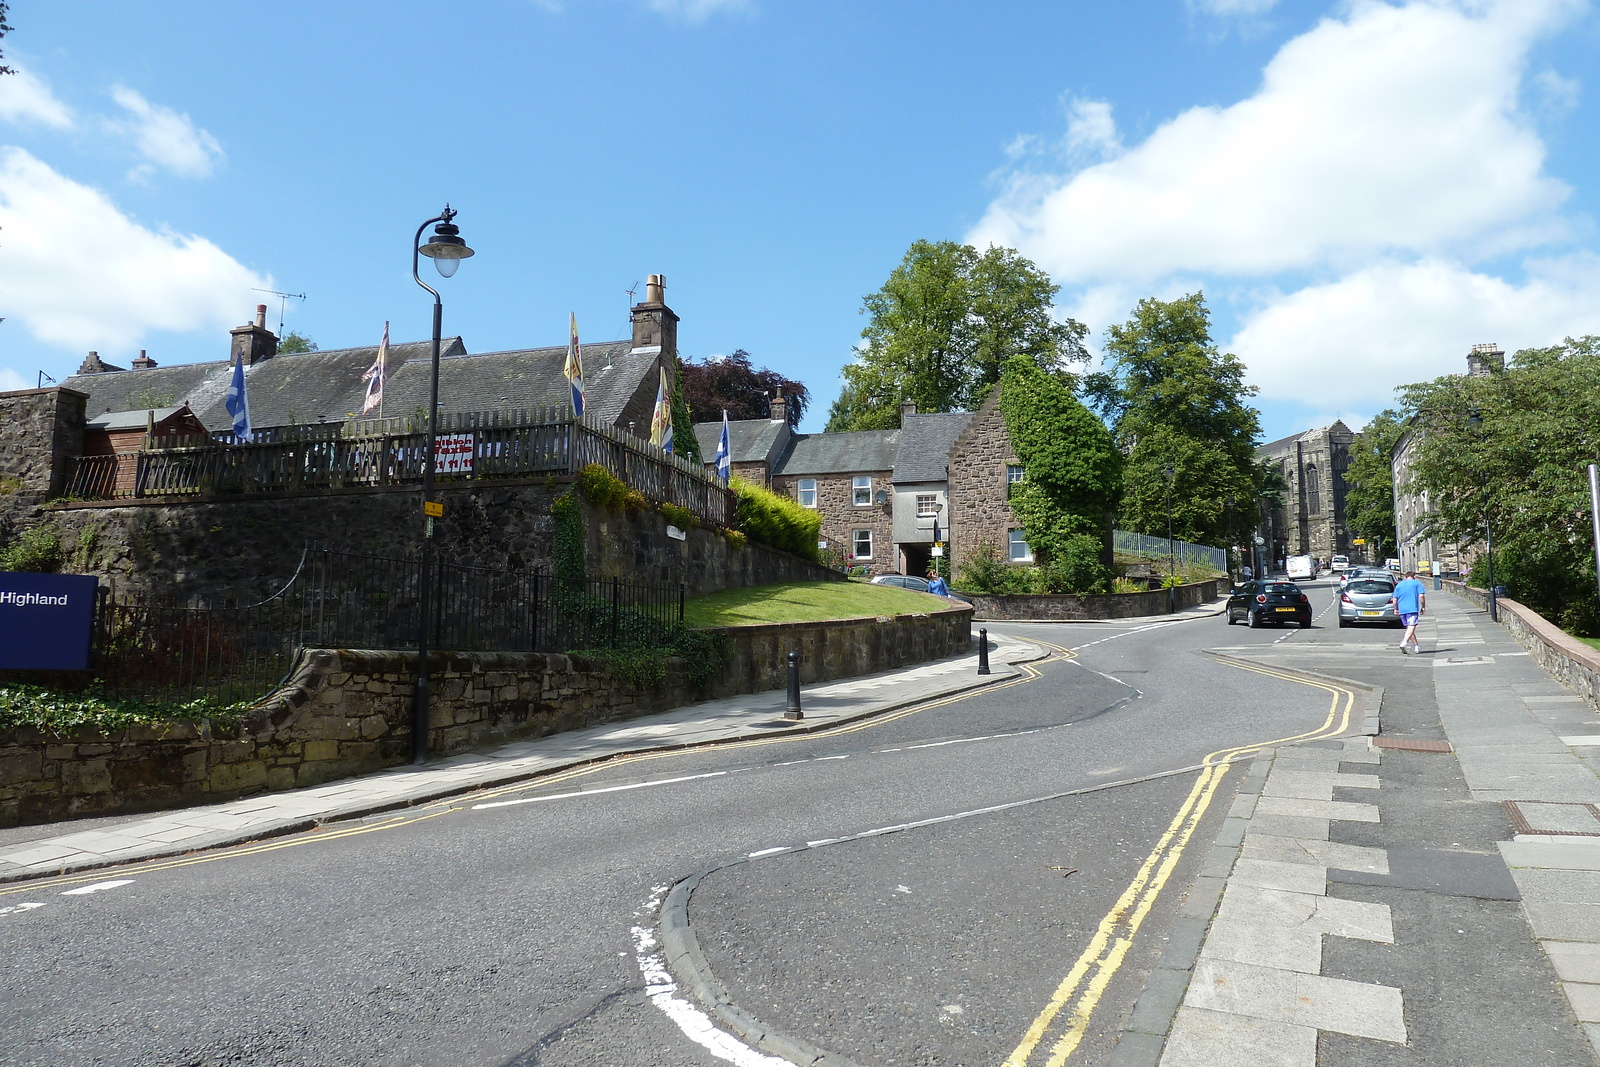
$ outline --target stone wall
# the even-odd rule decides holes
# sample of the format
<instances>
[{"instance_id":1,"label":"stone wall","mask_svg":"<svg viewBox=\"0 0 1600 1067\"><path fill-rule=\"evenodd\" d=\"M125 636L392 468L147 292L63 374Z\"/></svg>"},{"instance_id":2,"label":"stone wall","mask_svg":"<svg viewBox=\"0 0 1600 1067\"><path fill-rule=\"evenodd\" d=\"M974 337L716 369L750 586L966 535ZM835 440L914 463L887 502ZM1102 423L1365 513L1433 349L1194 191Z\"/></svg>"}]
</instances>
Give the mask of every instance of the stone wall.
<instances>
[{"instance_id":1,"label":"stone wall","mask_svg":"<svg viewBox=\"0 0 1600 1067\"><path fill-rule=\"evenodd\" d=\"M117 596L157 594L184 601L257 600L276 592L294 572L306 542L322 542L341 549L386 556L413 555L421 535L420 496L414 489L382 487L294 493L269 497L214 497L192 500L131 500L110 505L66 503L33 510L29 522L55 522L69 555L90 542L79 555L92 561L89 571L107 579ZM621 577L658 584L686 583L691 597L731 586L839 578L825 567L753 542L737 549L716 530L691 528L685 542L667 537L665 518L655 511L630 514L585 505L590 577ZM550 503L571 481L570 477L440 486L438 495L447 512L436 528L436 548L447 557L494 569L552 568Z\"/></svg>"},{"instance_id":2,"label":"stone wall","mask_svg":"<svg viewBox=\"0 0 1600 1067\"><path fill-rule=\"evenodd\" d=\"M851 565L868 567L871 574L895 573L897 566L892 517L893 497L892 471L854 471L840 474L780 475L774 479L773 490L796 499L800 478L815 479L817 486L817 508L823 519L820 537L842 548ZM871 493L872 503L862 507L853 503L855 476L866 476L872 478ZM870 530L872 535L872 553L870 558L854 558L854 533L858 530ZM875 498L880 490L886 493L885 501L879 504Z\"/></svg>"},{"instance_id":3,"label":"stone wall","mask_svg":"<svg viewBox=\"0 0 1600 1067\"><path fill-rule=\"evenodd\" d=\"M999 404L999 387L995 388L978 409L951 449L949 469L949 532L952 574L958 575L980 545L992 544L1002 561L1008 559L1008 531L1022 526L1007 502L1006 466L1021 463L1015 455Z\"/></svg>"},{"instance_id":4,"label":"stone wall","mask_svg":"<svg viewBox=\"0 0 1600 1067\"><path fill-rule=\"evenodd\" d=\"M1502 596L1496 599L1500 622L1543 668L1551 676L1585 699L1591 706L1600 709L1600 651L1571 636L1528 607ZM1462 582L1446 581L1443 586L1454 594L1487 611L1487 590L1467 586Z\"/></svg>"},{"instance_id":5,"label":"stone wall","mask_svg":"<svg viewBox=\"0 0 1600 1067\"><path fill-rule=\"evenodd\" d=\"M286 684L237 724L183 723L102 733L82 728L60 738L27 728L0 731L0 826L218 802L258 792L310 786L405 763L411 751L410 719L415 657L401 652L308 650ZM704 693L690 690L678 661L670 662L665 685L644 691L615 682L582 657L520 653L435 653L431 658L430 752L438 756L629 718L703 699L781 688L786 682L786 655L791 648L803 652L802 679L808 683L871 673L970 651L971 610L962 605L930 614L787 625L725 628L726 668Z\"/></svg>"},{"instance_id":6,"label":"stone wall","mask_svg":"<svg viewBox=\"0 0 1600 1067\"><path fill-rule=\"evenodd\" d=\"M994 596L979 594L966 594L973 600L977 619L988 621L1048 620L1052 621L1138 618L1169 614L1172 599L1166 589L1139 592L1087 595L1059 594ZM1219 596L1218 579L1176 587L1176 609L1181 611L1211 602Z\"/></svg>"},{"instance_id":7,"label":"stone wall","mask_svg":"<svg viewBox=\"0 0 1600 1067\"><path fill-rule=\"evenodd\" d=\"M85 394L71 390L55 388L0 393L0 549L37 520L38 508L47 499L61 493L65 486L66 456L76 454L83 447Z\"/></svg>"}]
</instances>

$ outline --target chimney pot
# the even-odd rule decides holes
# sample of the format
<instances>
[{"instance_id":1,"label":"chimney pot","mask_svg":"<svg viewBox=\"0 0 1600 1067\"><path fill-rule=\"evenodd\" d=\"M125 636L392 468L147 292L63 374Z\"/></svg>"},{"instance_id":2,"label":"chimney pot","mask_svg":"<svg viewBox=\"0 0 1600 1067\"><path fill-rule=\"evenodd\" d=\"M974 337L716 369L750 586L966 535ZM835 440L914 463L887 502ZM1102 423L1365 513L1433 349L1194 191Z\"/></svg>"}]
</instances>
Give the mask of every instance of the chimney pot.
<instances>
[{"instance_id":1,"label":"chimney pot","mask_svg":"<svg viewBox=\"0 0 1600 1067\"><path fill-rule=\"evenodd\" d=\"M775 422L787 422L787 401L781 389L774 389L774 394L770 402L770 419Z\"/></svg>"},{"instance_id":2,"label":"chimney pot","mask_svg":"<svg viewBox=\"0 0 1600 1067\"><path fill-rule=\"evenodd\" d=\"M665 283L664 276L659 274L652 274L648 276L646 287L646 303L657 304L664 303L664 293Z\"/></svg>"},{"instance_id":3,"label":"chimney pot","mask_svg":"<svg viewBox=\"0 0 1600 1067\"><path fill-rule=\"evenodd\" d=\"M266 318L267 306L263 304L258 304L256 308L256 314L255 325L259 328L265 328Z\"/></svg>"}]
</instances>

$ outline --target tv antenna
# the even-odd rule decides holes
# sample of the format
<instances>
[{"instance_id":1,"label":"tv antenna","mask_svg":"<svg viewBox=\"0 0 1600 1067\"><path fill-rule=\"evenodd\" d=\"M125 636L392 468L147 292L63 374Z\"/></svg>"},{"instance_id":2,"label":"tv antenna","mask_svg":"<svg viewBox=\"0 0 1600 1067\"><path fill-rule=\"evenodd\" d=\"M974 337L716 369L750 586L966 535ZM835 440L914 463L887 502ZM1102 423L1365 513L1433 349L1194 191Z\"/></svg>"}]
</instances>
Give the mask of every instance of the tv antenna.
<instances>
[{"instance_id":1,"label":"tv antenna","mask_svg":"<svg viewBox=\"0 0 1600 1067\"><path fill-rule=\"evenodd\" d=\"M628 318L624 321L628 324L624 329L624 335L627 336L631 327L632 313L635 295L639 284L639 280L635 280L629 288L625 290L628 300Z\"/></svg>"},{"instance_id":2,"label":"tv antenna","mask_svg":"<svg viewBox=\"0 0 1600 1067\"><path fill-rule=\"evenodd\" d=\"M38 388L42 389L45 381L49 381L52 385L59 384L57 380L42 370L38 370Z\"/></svg>"},{"instance_id":3,"label":"tv antenna","mask_svg":"<svg viewBox=\"0 0 1600 1067\"><path fill-rule=\"evenodd\" d=\"M261 292L280 297L280 319L278 327L278 335L280 339L283 337L284 315L287 299L293 298L303 301L307 298L305 293L298 294L286 293L273 290L252 287L254 291Z\"/></svg>"}]
</instances>

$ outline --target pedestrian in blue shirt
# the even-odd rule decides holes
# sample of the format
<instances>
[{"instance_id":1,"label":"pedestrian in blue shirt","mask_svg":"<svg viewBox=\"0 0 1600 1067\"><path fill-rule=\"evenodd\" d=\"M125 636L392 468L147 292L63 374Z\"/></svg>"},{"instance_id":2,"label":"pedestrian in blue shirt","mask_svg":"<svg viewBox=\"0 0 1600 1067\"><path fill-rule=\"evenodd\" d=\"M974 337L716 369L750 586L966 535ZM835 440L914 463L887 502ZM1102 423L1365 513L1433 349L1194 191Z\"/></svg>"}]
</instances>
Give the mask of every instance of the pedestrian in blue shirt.
<instances>
[{"instance_id":1,"label":"pedestrian in blue shirt","mask_svg":"<svg viewBox=\"0 0 1600 1067\"><path fill-rule=\"evenodd\" d=\"M945 597L950 597L950 588L944 579L939 575L935 569L930 568L927 572L928 592Z\"/></svg>"},{"instance_id":2,"label":"pedestrian in blue shirt","mask_svg":"<svg viewBox=\"0 0 1600 1067\"><path fill-rule=\"evenodd\" d=\"M1408 571L1405 579L1395 586L1390 602L1395 604L1398 615L1406 628L1399 646L1403 654L1421 653L1415 635L1416 627L1421 617L1425 613L1426 587L1417 577L1417 571Z\"/></svg>"}]
</instances>

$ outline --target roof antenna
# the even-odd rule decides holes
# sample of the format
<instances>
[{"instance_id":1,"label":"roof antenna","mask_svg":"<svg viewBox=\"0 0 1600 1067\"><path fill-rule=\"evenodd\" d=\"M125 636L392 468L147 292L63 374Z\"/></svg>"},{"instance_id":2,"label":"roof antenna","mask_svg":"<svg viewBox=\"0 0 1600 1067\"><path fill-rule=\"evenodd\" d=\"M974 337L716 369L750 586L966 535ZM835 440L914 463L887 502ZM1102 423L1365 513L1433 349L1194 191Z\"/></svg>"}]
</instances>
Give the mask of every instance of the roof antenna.
<instances>
[{"instance_id":1,"label":"roof antenna","mask_svg":"<svg viewBox=\"0 0 1600 1067\"><path fill-rule=\"evenodd\" d=\"M53 385L59 384L57 380L42 370L38 371L38 388L42 389L45 381L49 381Z\"/></svg>"},{"instance_id":2,"label":"roof antenna","mask_svg":"<svg viewBox=\"0 0 1600 1067\"><path fill-rule=\"evenodd\" d=\"M280 339L284 336L283 332L284 322L284 313L287 299L293 298L303 301L307 298L305 293L297 294L286 293L272 290L253 287L253 291L266 293L280 297L280 319L278 327L278 335Z\"/></svg>"}]
</instances>

